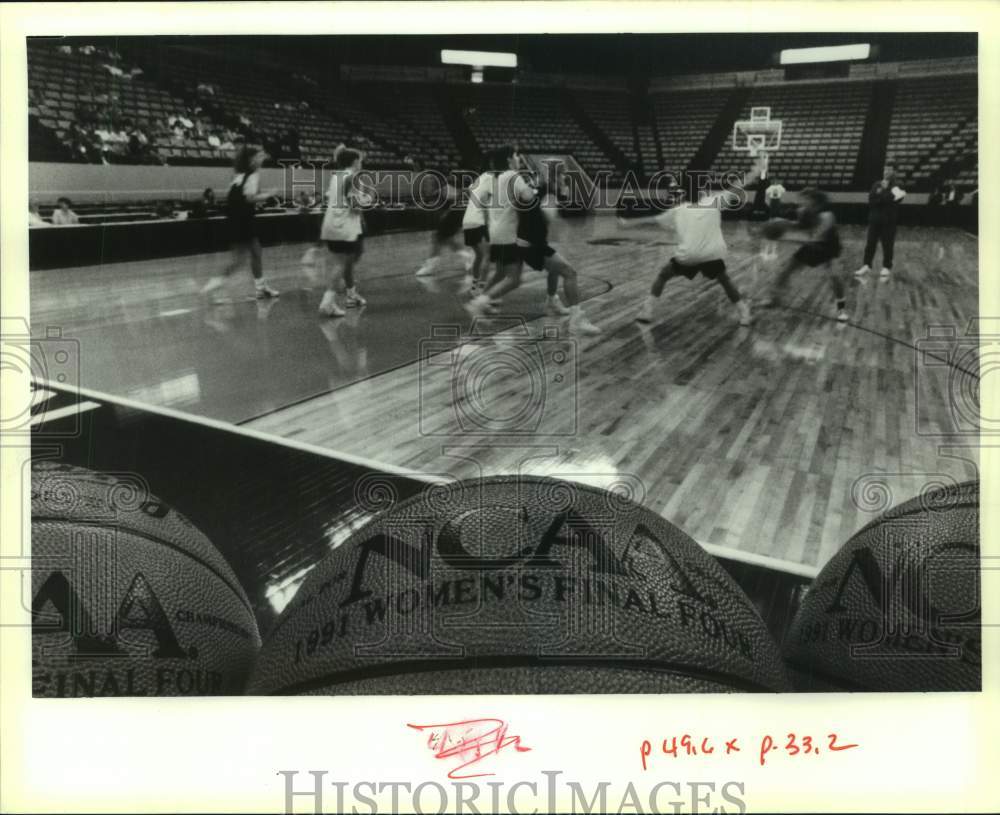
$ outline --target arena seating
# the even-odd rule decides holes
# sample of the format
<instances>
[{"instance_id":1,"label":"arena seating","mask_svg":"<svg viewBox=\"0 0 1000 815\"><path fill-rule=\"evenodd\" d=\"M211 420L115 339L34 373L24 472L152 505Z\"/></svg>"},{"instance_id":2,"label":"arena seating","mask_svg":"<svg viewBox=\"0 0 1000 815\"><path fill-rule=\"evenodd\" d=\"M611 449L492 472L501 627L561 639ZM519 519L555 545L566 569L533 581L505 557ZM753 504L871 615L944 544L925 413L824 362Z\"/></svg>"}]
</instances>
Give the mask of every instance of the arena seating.
<instances>
[{"instance_id":1,"label":"arena seating","mask_svg":"<svg viewBox=\"0 0 1000 815\"><path fill-rule=\"evenodd\" d=\"M485 151L510 143L516 144L523 151L572 153L586 172L592 176L600 170L612 171L613 166L600 148L592 141L564 104L560 89L516 85L506 86L471 85L456 87L451 96L462 104L466 121L481 149Z\"/></svg>"},{"instance_id":2,"label":"arena seating","mask_svg":"<svg viewBox=\"0 0 1000 815\"><path fill-rule=\"evenodd\" d=\"M976 76L954 76L900 81L889 130L888 155L895 163L898 174L915 190L928 190L932 177L946 165L978 150L977 107L977 87ZM970 187L977 185L976 176L966 170L958 183L963 186Z\"/></svg>"},{"instance_id":3,"label":"arena seating","mask_svg":"<svg viewBox=\"0 0 1000 815\"><path fill-rule=\"evenodd\" d=\"M729 95L727 91L695 91L660 93L650 96L662 148L664 166L659 168L654 160L651 166L677 174L686 171L709 131L718 117ZM642 147L648 173L652 157L646 155L646 148Z\"/></svg>"},{"instance_id":4,"label":"arena seating","mask_svg":"<svg viewBox=\"0 0 1000 815\"><path fill-rule=\"evenodd\" d=\"M102 52L83 48L61 50L59 43L28 43L29 90L37 116L38 126L66 148L66 160L82 161L101 160L101 143L94 139L95 149L88 158L78 149L81 139L74 140L75 126L86 125L99 129L120 131L133 126L140 127L148 138L153 156L161 135L166 132L167 115L185 110L183 103L139 74L131 74L132 66L125 65ZM109 140L104 157L107 161L128 160L124 146Z\"/></svg>"},{"instance_id":5,"label":"arena seating","mask_svg":"<svg viewBox=\"0 0 1000 815\"><path fill-rule=\"evenodd\" d=\"M364 149L368 166L377 167L402 164L402 156L379 140L368 137L357 124L344 115L333 115L331 109L341 98L319 90L319 85L302 82L294 84L290 77L274 78L241 72L221 73L214 67L210 72L201 67L177 59L172 70L183 79L188 94L194 94L199 83L209 80L215 89L213 100L229 120L245 117L253 131L279 137L294 128L299 138L299 155L292 154L282 157L321 161L329 160L338 143L347 143ZM379 122L351 108L343 113L353 113L364 122L367 130L377 131Z\"/></svg>"},{"instance_id":6,"label":"arena seating","mask_svg":"<svg viewBox=\"0 0 1000 815\"><path fill-rule=\"evenodd\" d=\"M874 85L869 80L754 85L739 113L723 113L737 103L733 87L655 91L637 101L624 92L570 89L533 83L437 84L416 81L392 83L381 78L344 82L318 79L176 46L155 55L131 49L123 39L120 53L103 43L30 41L28 47L30 160L123 163L228 164L235 140L245 135L266 140L275 157L327 161L341 141L364 149L368 168L423 167L446 170L460 165L459 138L464 150L488 150L509 142L529 151L571 153L589 174L606 171L619 178L609 144L648 173L661 169L682 173L702 150L715 148L709 133L727 133L708 168L719 172L747 169L750 157L733 149L729 136L733 123L719 117L748 118L752 106L767 106L784 127L780 151L771 157L770 174L792 189L815 185L830 190L851 190ZM978 186L977 85L973 74L895 80L897 90L888 129L878 134L908 189L920 193L949 181L967 193ZM448 105L460 111L476 144L453 129ZM632 118L635 104L649 108L655 125Z\"/></svg>"},{"instance_id":7,"label":"arena seating","mask_svg":"<svg viewBox=\"0 0 1000 815\"><path fill-rule=\"evenodd\" d=\"M399 143L407 146L407 151L427 167L445 171L457 167L460 163L459 151L438 107L432 87L428 84L415 82L399 83L365 82L347 86L352 95L366 99L368 109L378 112L381 119L396 123Z\"/></svg>"},{"instance_id":8,"label":"arena seating","mask_svg":"<svg viewBox=\"0 0 1000 815\"><path fill-rule=\"evenodd\" d=\"M600 128L609 139L626 157L633 164L637 162L632 120L630 97L624 93L613 93L605 91L576 91L575 96L588 117Z\"/></svg>"},{"instance_id":9,"label":"arena seating","mask_svg":"<svg viewBox=\"0 0 1000 815\"><path fill-rule=\"evenodd\" d=\"M640 153L642 160L644 169L647 174L651 174L660 168L660 164L658 156L655 134L651 125L647 124L641 124L637 126Z\"/></svg>"},{"instance_id":10,"label":"arena seating","mask_svg":"<svg viewBox=\"0 0 1000 815\"><path fill-rule=\"evenodd\" d=\"M770 176L790 188L817 186L827 190L847 189L851 185L860 147L872 89L871 83L843 82L772 86L754 89L738 118L749 119L751 107L770 106L772 118L783 122L780 151L770 157L769 166ZM728 138L712 165L713 171L746 170L750 164L749 155L733 150L732 139Z\"/></svg>"}]
</instances>

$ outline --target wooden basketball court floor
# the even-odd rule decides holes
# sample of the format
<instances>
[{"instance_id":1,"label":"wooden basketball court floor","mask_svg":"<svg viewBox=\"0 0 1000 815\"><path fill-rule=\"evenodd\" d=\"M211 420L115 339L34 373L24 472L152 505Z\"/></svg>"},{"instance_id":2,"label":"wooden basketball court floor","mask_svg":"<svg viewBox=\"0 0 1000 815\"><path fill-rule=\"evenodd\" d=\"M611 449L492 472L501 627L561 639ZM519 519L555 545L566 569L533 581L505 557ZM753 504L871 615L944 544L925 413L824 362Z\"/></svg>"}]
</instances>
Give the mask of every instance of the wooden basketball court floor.
<instances>
[{"instance_id":1,"label":"wooden basketball court floor","mask_svg":"<svg viewBox=\"0 0 1000 815\"><path fill-rule=\"evenodd\" d=\"M742 329L720 288L701 279L669 282L655 321L647 327L633 321L653 274L671 255L670 234L653 229L621 230L610 216L560 221L553 239L581 275L587 312L604 331L597 337L568 338L562 320L543 316L543 276L526 270L526 287L505 300L505 317L471 326L459 290L463 272L457 257L430 281L412 276L429 243L426 233L397 233L369 239L358 270L368 306L338 320L321 319L316 311L321 291L317 276L299 262L306 245L265 247L265 271L283 295L274 303L249 299L249 274L236 276L225 305L209 305L198 294L199 287L228 260L223 254L32 272L30 279L33 334L55 326L80 343L79 381L85 388L235 424L383 465L452 478L518 472L550 475L627 491L704 544L814 572L862 525L932 485L978 477L978 355L969 327L978 314L978 240L957 229L900 228L894 277L857 281L849 273L860 264L864 228L842 227L850 323L836 323L829 286L820 270L803 270L793 278L783 307L756 310L754 325ZM758 296L794 244L780 244L778 260L763 260L753 225L726 222L731 277L746 296Z\"/></svg>"}]
</instances>

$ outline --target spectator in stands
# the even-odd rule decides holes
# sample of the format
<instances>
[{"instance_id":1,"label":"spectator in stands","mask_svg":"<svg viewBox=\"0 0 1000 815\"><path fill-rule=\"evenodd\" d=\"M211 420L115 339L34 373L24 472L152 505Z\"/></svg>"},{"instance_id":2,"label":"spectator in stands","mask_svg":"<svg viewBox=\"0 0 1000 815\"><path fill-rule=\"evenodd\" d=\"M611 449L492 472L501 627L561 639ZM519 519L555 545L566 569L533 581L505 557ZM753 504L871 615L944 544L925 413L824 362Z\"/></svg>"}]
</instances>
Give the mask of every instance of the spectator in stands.
<instances>
[{"instance_id":1,"label":"spectator in stands","mask_svg":"<svg viewBox=\"0 0 1000 815\"><path fill-rule=\"evenodd\" d=\"M140 157L148 152L148 138L141 128L137 125L133 125L130 129L128 135L128 150L131 155L135 157Z\"/></svg>"},{"instance_id":2,"label":"spectator in stands","mask_svg":"<svg viewBox=\"0 0 1000 815\"><path fill-rule=\"evenodd\" d=\"M52 217L52 225L79 225L79 219L76 213L71 210L71 201L66 197L60 197L57 201L57 207L54 211Z\"/></svg>"},{"instance_id":3,"label":"spectator in stands","mask_svg":"<svg viewBox=\"0 0 1000 815\"><path fill-rule=\"evenodd\" d=\"M944 204L947 206L958 206L964 197L964 194L953 182L949 182L945 188L946 191L944 199Z\"/></svg>"},{"instance_id":4,"label":"spectator in stands","mask_svg":"<svg viewBox=\"0 0 1000 815\"><path fill-rule=\"evenodd\" d=\"M261 192L259 188L259 170L267 156L264 151L245 144L237 153L234 162L235 173L227 196L227 214L232 240L232 260L223 273L210 279L202 290L202 294L209 294L223 286L226 281L242 264L244 259L249 256L257 299L276 298L279 293L267 284L262 271L262 252L255 220L256 203L274 196L274 191Z\"/></svg>"},{"instance_id":5,"label":"spectator in stands","mask_svg":"<svg viewBox=\"0 0 1000 815\"><path fill-rule=\"evenodd\" d=\"M880 279L887 280L891 275L899 204L907 193L896 184L895 169L890 163L884 167L882 178L873 184L869 194L869 220L866 246L864 252L863 265L855 272L855 276L862 277L868 273L878 244L882 242L883 266L880 273Z\"/></svg>"},{"instance_id":6,"label":"spectator in stands","mask_svg":"<svg viewBox=\"0 0 1000 815\"><path fill-rule=\"evenodd\" d=\"M300 190L295 199L295 205L300 212L309 212L316 204L315 197L306 190Z\"/></svg>"},{"instance_id":7,"label":"spectator in stands","mask_svg":"<svg viewBox=\"0 0 1000 815\"><path fill-rule=\"evenodd\" d=\"M40 214L37 202L31 201L29 203L29 214L28 219L29 223L29 227L48 227L52 225L43 219Z\"/></svg>"},{"instance_id":8,"label":"spectator in stands","mask_svg":"<svg viewBox=\"0 0 1000 815\"><path fill-rule=\"evenodd\" d=\"M191 207L190 214L190 218L204 218L208 216L210 212L216 208L216 200L213 188L206 188L201 197L194 202Z\"/></svg>"},{"instance_id":9,"label":"spectator in stands","mask_svg":"<svg viewBox=\"0 0 1000 815\"><path fill-rule=\"evenodd\" d=\"M777 179L772 178L771 183L767 188L765 192L768 210L768 217L771 219L781 217L782 199L786 191Z\"/></svg>"}]
</instances>

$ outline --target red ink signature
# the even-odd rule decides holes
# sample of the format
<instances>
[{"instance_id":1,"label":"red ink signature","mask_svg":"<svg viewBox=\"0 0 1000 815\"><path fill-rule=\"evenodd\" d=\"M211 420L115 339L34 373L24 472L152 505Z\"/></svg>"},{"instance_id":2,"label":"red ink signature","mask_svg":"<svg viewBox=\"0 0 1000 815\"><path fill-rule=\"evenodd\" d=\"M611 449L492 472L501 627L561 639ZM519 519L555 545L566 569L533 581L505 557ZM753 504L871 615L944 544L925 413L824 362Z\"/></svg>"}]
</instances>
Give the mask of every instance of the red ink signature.
<instances>
[{"instance_id":1,"label":"red ink signature","mask_svg":"<svg viewBox=\"0 0 1000 815\"><path fill-rule=\"evenodd\" d=\"M488 772L457 774L462 770L469 767L507 747L513 746L517 752L526 752L532 749L521 745L521 736L507 736L508 724L502 720L487 718L449 723L424 725L406 724L410 728L421 731L429 731L427 747L435 752L435 759L456 758L463 762L449 771L448 778L454 780L494 775Z\"/></svg>"}]
</instances>

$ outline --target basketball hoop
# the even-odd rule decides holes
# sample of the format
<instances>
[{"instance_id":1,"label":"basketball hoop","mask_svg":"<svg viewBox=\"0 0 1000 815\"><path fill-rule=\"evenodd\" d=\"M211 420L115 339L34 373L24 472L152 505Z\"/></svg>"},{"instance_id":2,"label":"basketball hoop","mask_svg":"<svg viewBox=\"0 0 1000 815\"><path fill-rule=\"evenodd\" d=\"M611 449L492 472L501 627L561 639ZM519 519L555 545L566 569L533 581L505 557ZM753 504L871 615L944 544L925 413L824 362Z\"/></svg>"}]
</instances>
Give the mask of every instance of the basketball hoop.
<instances>
[{"instance_id":1,"label":"basketball hoop","mask_svg":"<svg viewBox=\"0 0 1000 815\"><path fill-rule=\"evenodd\" d=\"M739 120L734 123L733 138L733 149L737 152L745 152L754 158L762 153L766 154L776 152L780 147L782 124L780 120L770 119L770 107L752 107L751 112L751 118L747 120Z\"/></svg>"}]
</instances>

